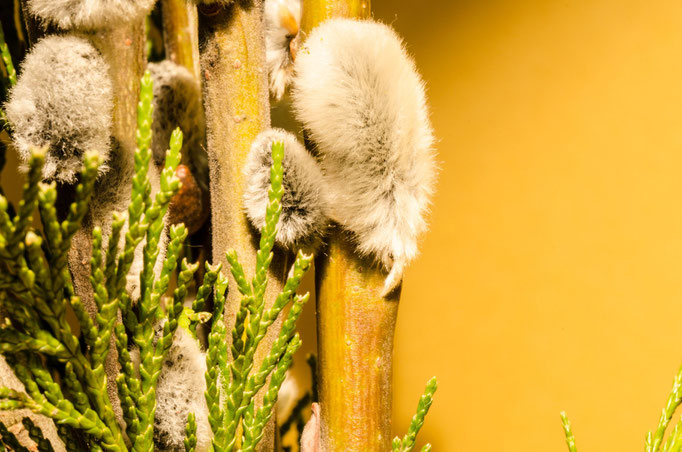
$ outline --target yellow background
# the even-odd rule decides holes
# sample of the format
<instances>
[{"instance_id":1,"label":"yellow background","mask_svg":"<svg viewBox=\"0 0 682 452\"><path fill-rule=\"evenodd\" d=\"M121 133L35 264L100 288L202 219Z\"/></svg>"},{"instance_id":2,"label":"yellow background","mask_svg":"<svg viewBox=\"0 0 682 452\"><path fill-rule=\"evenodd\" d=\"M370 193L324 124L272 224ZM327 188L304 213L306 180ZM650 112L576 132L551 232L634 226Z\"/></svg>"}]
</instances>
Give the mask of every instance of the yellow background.
<instances>
[{"instance_id":1,"label":"yellow background","mask_svg":"<svg viewBox=\"0 0 682 452\"><path fill-rule=\"evenodd\" d=\"M404 37L427 83L442 170L431 218L431 230L424 238L421 257L407 270L396 337L394 380L395 433L404 434L427 379L437 374L441 385L417 444L432 442L435 451L565 451L558 412L565 408L573 422L580 451L642 451L646 431L655 427L682 356L682 4L677 0L535 0L401 1L373 0L374 17L393 24ZM304 375L303 356L315 348L313 303L307 308L297 374ZM16 187L7 187L16 201Z\"/></svg>"},{"instance_id":2,"label":"yellow background","mask_svg":"<svg viewBox=\"0 0 682 452\"><path fill-rule=\"evenodd\" d=\"M423 242L422 255L407 272L397 329L394 377L394 429L404 433L426 380L436 374L441 385L418 444L429 440L437 451L564 451L565 447L558 414L564 408L572 420L580 451L642 451L647 430L654 429L682 357L682 5L678 0L547 0L373 1L376 18L393 24L403 36L427 83L442 169L431 219L431 229Z\"/></svg>"}]
</instances>

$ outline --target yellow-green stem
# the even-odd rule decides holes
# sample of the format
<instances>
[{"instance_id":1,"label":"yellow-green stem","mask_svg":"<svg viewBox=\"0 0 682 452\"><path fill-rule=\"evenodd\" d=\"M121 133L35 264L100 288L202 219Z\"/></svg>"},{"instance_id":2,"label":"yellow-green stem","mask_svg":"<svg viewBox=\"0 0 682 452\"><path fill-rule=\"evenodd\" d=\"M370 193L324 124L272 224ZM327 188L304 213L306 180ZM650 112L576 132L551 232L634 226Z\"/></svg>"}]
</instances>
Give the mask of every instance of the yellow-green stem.
<instances>
[{"instance_id":1,"label":"yellow-green stem","mask_svg":"<svg viewBox=\"0 0 682 452\"><path fill-rule=\"evenodd\" d=\"M400 292L395 290L388 300L379 296L387 274L370 259L359 257L354 246L342 230L336 226L328 237L328 247L316 260L318 343L318 363L320 410L320 432L321 450L368 451L385 451L391 448L392 380L392 349ZM333 17L368 18L371 13L371 0L305 0L303 10L302 29L307 32L325 20Z\"/></svg>"},{"instance_id":2,"label":"yellow-green stem","mask_svg":"<svg viewBox=\"0 0 682 452\"><path fill-rule=\"evenodd\" d=\"M354 246L338 228L329 236L327 254L320 255L316 261L318 352L318 387L321 413L320 429L321 451L387 451L391 448L392 368L393 337L398 310L399 290L386 299L380 296L385 276L370 259L359 258Z\"/></svg>"},{"instance_id":3,"label":"yellow-green stem","mask_svg":"<svg viewBox=\"0 0 682 452\"><path fill-rule=\"evenodd\" d=\"M302 15L302 30L309 31L323 21L333 17L360 18L368 18L371 14L371 0L304 0Z\"/></svg>"}]
</instances>

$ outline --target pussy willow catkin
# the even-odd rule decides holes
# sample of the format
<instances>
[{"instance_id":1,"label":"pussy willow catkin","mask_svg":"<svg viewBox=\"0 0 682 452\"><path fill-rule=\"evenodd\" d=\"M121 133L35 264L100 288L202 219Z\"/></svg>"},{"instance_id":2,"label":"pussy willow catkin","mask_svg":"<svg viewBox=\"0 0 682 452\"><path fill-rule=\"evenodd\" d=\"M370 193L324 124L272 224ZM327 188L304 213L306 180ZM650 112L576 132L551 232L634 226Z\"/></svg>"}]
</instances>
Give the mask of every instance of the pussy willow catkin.
<instances>
[{"instance_id":1,"label":"pussy willow catkin","mask_svg":"<svg viewBox=\"0 0 682 452\"><path fill-rule=\"evenodd\" d=\"M417 238L426 228L425 216L433 188L436 170L433 147L433 136L427 108L423 82L399 37L390 27L376 22L335 19L323 23L312 31L296 60L292 94L295 112L316 147L325 179L325 201L331 218L353 233L359 252L373 256L390 270L384 289L384 295L399 284L405 265L417 255Z\"/></svg>"},{"instance_id":2,"label":"pussy willow catkin","mask_svg":"<svg viewBox=\"0 0 682 452\"><path fill-rule=\"evenodd\" d=\"M283 187L284 192L281 201L282 210L278 224L276 240L279 245L293 250L303 247L307 249L316 248L319 244L327 223L322 198L323 178L317 163L293 134L281 129L273 128L259 134L252 145L244 171L247 178L247 183L244 195L244 206L248 218L256 228L261 228L265 221L265 214L268 201L268 190L270 186L270 170L272 163L272 142L279 141L284 143L284 149L283 170L284 168Z\"/></svg>"},{"instance_id":3,"label":"pussy willow catkin","mask_svg":"<svg viewBox=\"0 0 682 452\"><path fill-rule=\"evenodd\" d=\"M47 148L46 160L43 169L43 178L72 184L81 168L84 151L96 151L100 157L100 174L108 169L106 164L110 157L113 101L112 85L108 75L108 66L95 48L86 40L71 36L50 36L40 41L35 45L22 64L21 74L15 87L11 90L6 110L14 131L13 138L21 159L25 164L29 160L32 148Z\"/></svg>"},{"instance_id":4,"label":"pussy willow catkin","mask_svg":"<svg viewBox=\"0 0 682 452\"><path fill-rule=\"evenodd\" d=\"M283 96L293 74L293 63L296 58L301 17L301 0L266 0L264 5L266 30L266 59L269 75L269 85L271 94L278 100Z\"/></svg>"},{"instance_id":5,"label":"pussy willow catkin","mask_svg":"<svg viewBox=\"0 0 682 452\"><path fill-rule=\"evenodd\" d=\"M76 28L83 29L94 29L111 27L123 23L136 21L146 16L154 6L155 0L28 0L28 8L31 13L45 22L53 24L64 29Z\"/></svg>"}]
</instances>

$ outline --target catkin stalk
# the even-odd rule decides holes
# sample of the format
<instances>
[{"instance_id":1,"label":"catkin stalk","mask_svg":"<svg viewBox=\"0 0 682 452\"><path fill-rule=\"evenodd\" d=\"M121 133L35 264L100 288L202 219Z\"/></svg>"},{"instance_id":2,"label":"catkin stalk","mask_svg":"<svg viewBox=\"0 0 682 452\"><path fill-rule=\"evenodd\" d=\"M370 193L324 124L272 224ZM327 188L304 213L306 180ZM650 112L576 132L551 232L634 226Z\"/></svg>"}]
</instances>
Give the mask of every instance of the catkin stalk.
<instances>
[{"instance_id":1,"label":"catkin stalk","mask_svg":"<svg viewBox=\"0 0 682 452\"><path fill-rule=\"evenodd\" d=\"M392 377L392 360L393 340L400 295L399 289L384 299L380 294L387 274L370 259L359 257L353 244L339 227L331 229L327 238L328 248L317 256L316 263L319 397L320 401L320 451L342 450L347 451L385 451L391 449ZM305 0L303 10L302 29L308 32L324 20L334 17L370 18L371 6L370 0Z\"/></svg>"}]
</instances>

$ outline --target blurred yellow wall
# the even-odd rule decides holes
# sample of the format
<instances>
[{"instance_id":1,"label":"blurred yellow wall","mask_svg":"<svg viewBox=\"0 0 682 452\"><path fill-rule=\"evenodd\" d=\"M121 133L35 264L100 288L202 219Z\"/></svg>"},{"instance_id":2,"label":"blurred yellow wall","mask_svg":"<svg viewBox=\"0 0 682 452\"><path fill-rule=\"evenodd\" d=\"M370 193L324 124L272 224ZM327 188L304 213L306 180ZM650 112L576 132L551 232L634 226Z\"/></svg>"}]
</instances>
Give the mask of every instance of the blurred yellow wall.
<instances>
[{"instance_id":1,"label":"blurred yellow wall","mask_svg":"<svg viewBox=\"0 0 682 452\"><path fill-rule=\"evenodd\" d=\"M376 18L393 24L404 37L427 83L442 169L429 232L424 241L422 255L409 270L405 280L395 348L395 430L404 433L427 378L437 374L441 385L419 442L431 441L435 451L565 451L558 413L565 408L573 422L580 451L643 451L645 433L655 426L682 357L682 35L682 3L676 0L569 0L372 1Z\"/></svg>"}]
</instances>

